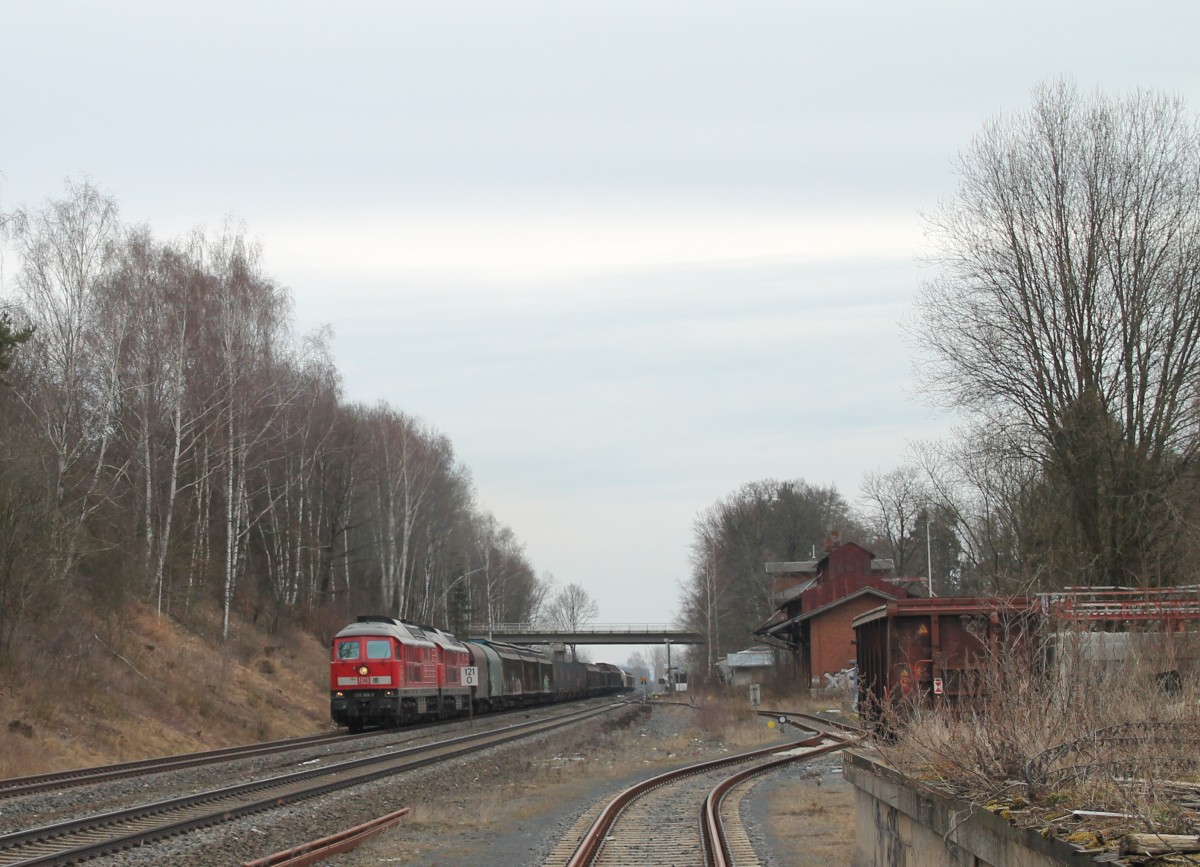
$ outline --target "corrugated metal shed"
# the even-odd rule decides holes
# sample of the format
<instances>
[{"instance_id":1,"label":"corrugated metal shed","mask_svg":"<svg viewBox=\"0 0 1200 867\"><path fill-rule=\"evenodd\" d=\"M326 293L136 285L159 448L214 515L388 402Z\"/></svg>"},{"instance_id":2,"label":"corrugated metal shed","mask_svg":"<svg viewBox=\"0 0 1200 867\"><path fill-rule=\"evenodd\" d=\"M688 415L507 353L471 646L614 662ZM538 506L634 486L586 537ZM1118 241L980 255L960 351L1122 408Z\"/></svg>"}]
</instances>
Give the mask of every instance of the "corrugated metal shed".
<instances>
[{"instance_id":1,"label":"corrugated metal shed","mask_svg":"<svg viewBox=\"0 0 1200 867\"><path fill-rule=\"evenodd\" d=\"M774 663L772 650L756 648L728 654L726 658L726 664L731 668L771 667Z\"/></svg>"}]
</instances>

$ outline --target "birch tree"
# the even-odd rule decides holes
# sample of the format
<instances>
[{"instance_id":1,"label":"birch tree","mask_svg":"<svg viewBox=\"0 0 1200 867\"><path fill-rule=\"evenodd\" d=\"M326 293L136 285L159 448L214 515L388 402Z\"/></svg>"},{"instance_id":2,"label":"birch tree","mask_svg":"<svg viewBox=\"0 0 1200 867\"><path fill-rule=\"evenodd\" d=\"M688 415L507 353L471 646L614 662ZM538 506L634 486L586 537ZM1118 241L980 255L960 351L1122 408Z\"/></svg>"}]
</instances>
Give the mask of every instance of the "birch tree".
<instances>
[{"instance_id":1,"label":"birch tree","mask_svg":"<svg viewBox=\"0 0 1200 867\"><path fill-rule=\"evenodd\" d=\"M33 327L27 360L30 372L18 394L37 425L47 450L47 508L63 515L54 564L54 579L64 581L76 564L89 518L104 501L104 489L114 475L107 461L113 434L123 322L110 317L108 332L98 330L97 290L113 269L121 234L116 202L89 183L67 183L65 198L49 200L41 210L17 210L6 222L21 263L15 285L22 315Z\"/></svg>"},{"instance_id":2,"label":"birch tree","mask_svg":"<svg viewBox=\"0 0 1200 867\"><path fill-rule=\"evenodd\" d=\"M262 445L278 432L275 423L291 398L288 379L279 377L285 365L288 330L288 302L283 292L259 272L259 248L247 241L241 227L226 227L225 233L208 246L206 253L208 269L215 279L215 313L219 317L214 325L216 402L218 449L214 454L218 460L223 492L222 635L227 638L234 595L246 559L246 540L259 513L253 508L251 482Z\"/></svg>"},{"instance_id":3,"label":"birch tree","mask_svg":"<svg viewBox=\"0 0 1200 867\"><path fill-rule=\"evenodd\" d=\"M380 596L386 608L399 618L405 616L411 603L414 543L415 534L438 476L452 452L448 440L433 434L414 418L381 405L369 416L367 440L374 465L373 488L377 516L376 535L379 557L379 583Z\"/></svg>"}]
</instances>

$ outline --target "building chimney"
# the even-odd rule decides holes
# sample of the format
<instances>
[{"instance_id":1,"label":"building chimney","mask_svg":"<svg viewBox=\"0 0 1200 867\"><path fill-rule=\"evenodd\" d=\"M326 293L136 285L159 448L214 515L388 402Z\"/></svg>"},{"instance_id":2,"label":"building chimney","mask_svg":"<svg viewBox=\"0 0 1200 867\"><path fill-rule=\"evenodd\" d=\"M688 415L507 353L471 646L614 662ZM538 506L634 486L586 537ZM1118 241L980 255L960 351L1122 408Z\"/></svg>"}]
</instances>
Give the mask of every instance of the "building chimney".
<instances>
[{"instance_id":1,"label":"building chimney","mask_svg":"<svg viewBox=\"0 0 1200 867\"><path fill-rule=\"evenodd\" d=\"M825 543L825 553L831 553L841 545L840 538L840 531L832 529L826 538Z\"/></svg>"}]
</instances>

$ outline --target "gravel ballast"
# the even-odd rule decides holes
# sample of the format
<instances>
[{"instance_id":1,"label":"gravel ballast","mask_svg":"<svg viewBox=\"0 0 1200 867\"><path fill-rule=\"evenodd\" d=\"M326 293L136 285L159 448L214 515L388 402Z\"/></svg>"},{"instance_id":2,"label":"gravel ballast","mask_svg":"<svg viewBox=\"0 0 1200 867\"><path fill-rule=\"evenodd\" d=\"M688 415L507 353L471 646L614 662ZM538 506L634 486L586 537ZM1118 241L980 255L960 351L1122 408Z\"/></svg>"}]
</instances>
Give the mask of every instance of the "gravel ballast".
<instances>
[{"instance_id":1,"label":"gravel ballast","mask_svg":"<svg viewBox=\"0 0 1200 867\"><path fill-rule=\"evenodd\" d=\"M540 736L519 746L501 747L364 786L89 862L96 866L177 864L198 867L238 864L362 823L407 806L414 809L399 825L348 853L334 856L324 863L346 867L389 865L455 865L459 867L516 867L540 865L586 809L637 781L680 765L720 756L745 748L706 736L699 727L696 708L649 704L621 710L592 727L575 727ZM742 808L763 864L775 867L805 863L790 851L795 841L777 833L779 809L791 802L794 787L812 788L811 775L806 784L802 765L798 770L773 773L752 789ZM229 767L213 766L192 782L198 790L209 788L224 773L226 785L250 775L243 766L231 780ZM756 734L762 744L792 736L764 730ZM853 823L847 815L840 824Z\"/></svg>"}]
</instances>

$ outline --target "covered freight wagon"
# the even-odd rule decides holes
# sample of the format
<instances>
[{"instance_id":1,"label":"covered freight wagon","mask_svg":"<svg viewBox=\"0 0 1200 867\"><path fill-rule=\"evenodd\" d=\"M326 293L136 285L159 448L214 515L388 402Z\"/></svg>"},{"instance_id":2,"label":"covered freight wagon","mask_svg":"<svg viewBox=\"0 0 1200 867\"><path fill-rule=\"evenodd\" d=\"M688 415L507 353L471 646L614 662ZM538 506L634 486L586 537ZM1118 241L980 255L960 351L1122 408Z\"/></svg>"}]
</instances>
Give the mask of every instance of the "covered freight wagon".
<instances>
[{"instance_id":1,"label":"covered freight wagon","mask_svg":"<svg viewBox=\"0 0 1200 867\"><path fill-rule=\"evenodd\" d=\"M1026 597L937 597L892 600L853 619L858 680L857 709L863 719L876 721L890 713L901 713L914 703L959 702L980 691L986 664L1004 654L1032 653L1029 637L1041 616Z\"/></svg>"}]
</instances>

